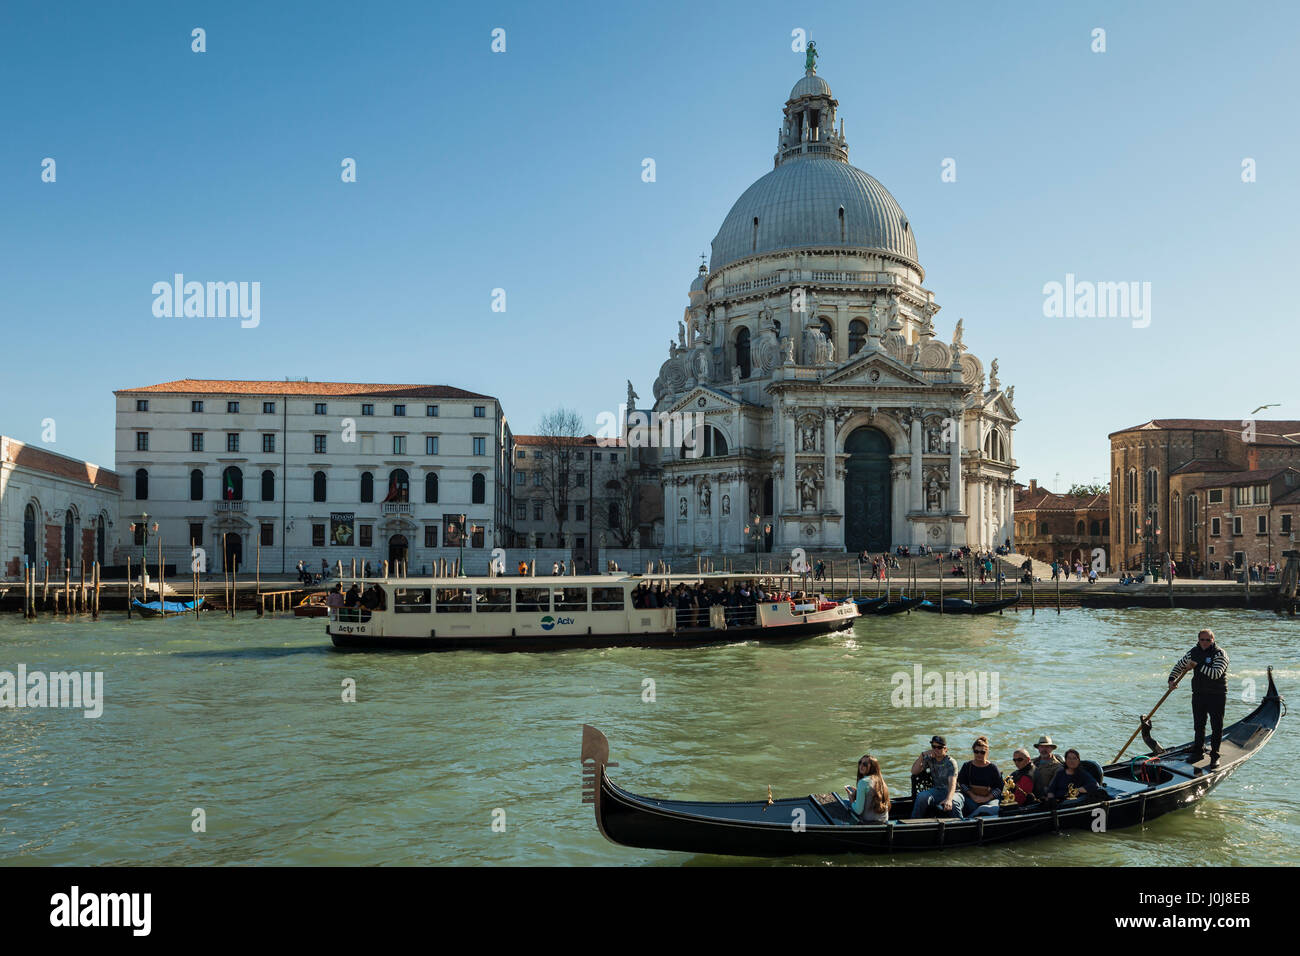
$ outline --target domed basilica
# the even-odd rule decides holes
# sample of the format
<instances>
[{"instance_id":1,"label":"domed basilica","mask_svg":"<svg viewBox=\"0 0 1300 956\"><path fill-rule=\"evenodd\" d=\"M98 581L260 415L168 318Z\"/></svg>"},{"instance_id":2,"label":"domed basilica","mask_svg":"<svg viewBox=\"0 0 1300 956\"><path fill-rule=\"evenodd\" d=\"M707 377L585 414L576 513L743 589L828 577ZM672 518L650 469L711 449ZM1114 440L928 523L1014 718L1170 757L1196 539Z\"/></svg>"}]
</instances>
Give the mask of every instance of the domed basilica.
<instances>
[{"instance_id":1,"label":"domed basilica","mask_svg":"<svg viewBox=\"0 0 1300 956\"><path fill-rule=\"evenodd\" d=\"M691 447L660 448L664 513L663 546L670 553L753 551L757 532L761 550L889 550L899 545L992 547L1012 535L1014 390L999 383L996 359L989 369L963 345L960 320L948 341L939 338L933 319L939 308L926 288L911 224L893 196L871 175L849 164L843 121L837 125L837 101L809 55L809 67L786 100L773 170L754 182L733 205L712 242L712 256L691 284L683 323L654 384L654 410L660 416L688 413L704 423Z\"/></svg>"}]
</instances>

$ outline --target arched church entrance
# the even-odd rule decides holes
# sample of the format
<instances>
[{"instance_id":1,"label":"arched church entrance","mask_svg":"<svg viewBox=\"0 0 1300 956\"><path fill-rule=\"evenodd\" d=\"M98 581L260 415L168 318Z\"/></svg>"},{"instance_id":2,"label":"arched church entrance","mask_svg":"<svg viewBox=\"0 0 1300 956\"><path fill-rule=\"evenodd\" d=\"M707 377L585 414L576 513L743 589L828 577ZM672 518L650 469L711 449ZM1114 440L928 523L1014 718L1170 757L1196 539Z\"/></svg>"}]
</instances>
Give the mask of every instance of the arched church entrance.
<instances>
[{"instance_id":1,"label":"arched church entrance","mask_svg":"<svg viewBox=\"0 0 1300 956\"><path fill-rule=\"evenodd\" d=\"M845 547L850 552L868 551L883 552L891 548L891 463L892 443L882 431L870 427L862 427L853 431L844 443L848 456L845 479Z\"/></svg>"}]
</instances>

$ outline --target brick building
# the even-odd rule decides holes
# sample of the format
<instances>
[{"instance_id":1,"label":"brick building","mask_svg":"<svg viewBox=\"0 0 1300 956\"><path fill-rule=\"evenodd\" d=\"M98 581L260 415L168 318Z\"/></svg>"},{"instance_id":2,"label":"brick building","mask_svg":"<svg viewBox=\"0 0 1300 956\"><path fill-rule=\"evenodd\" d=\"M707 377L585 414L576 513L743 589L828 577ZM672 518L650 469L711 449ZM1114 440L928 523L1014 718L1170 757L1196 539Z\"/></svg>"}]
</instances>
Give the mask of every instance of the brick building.
<instances>
[{"instance_id":1,"label":"brick building","mask_svg":"<svg viewBox=\"0 0 1300 956\"><path fill-rule=\"evenodd\" d=\"M25 564L41 568L48 562L53 575L70 563L75 573L96 561L106 564L107 535L117 516L120 496L118 474L88 462L65 456L0 435L0 556L5 577L20 577Z\"/></svg>"},{"instance_id":2,"label":"brick building","mask_svg":"<svg viewBox=\"0 0 1300 956\"><path fill-rule=\"evenodd\" d=\"M1110 527L1110 503L1108 494L1082 495L1057 494L1038 487L1036 480L1031 479L1028 486L1017 484L1015 488L1014 545L1016 551L1044 562L1062 560L1072 563L1080 561L1089 566L1095 549L1106 551L1109 545Z\"/></svg>"},{"instance_id":3,"label":"brick building","mask_svg":"<svg viewBox=\"0 0 1300 956\"><path fill-rule=\"evenodd\" d=\"M1111 433L1111 549L1117 567L1136 569L1142 567L1149 539L1153 554L1170 551L1183 574L1206 574L1209 565L1242 552L1244 561L1254 562L1278 553L1280 530L1291 494L1285 490L1285 470L1300 469L1300 421L1161 419ZM1252 533L1228 543L1222 532L1230 507L1218 513L1221 528L1220 541L1209 540L1210 497L1215 497L1214 507L1226 504L1231 488L1269 486L1268 534L1258 538ZM1252 502L1240 513L1248 521L1256 517L1260 502Z\"/></svg>"}]
</instances>

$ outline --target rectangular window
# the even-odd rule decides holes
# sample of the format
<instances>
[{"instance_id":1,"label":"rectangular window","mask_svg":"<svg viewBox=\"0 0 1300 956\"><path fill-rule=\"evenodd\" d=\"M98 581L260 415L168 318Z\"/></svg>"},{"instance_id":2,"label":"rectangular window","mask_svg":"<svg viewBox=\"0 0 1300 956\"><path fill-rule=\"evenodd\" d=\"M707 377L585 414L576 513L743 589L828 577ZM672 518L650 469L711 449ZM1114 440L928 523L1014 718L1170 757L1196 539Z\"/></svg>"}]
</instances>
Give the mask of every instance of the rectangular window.
<instances>
[{"instance_id":1,"label":"rectangular window","mask_svg":"<svg viewBox=\"0 0 1300 956\"><path fill-rule=\"evenodd\" d=\"M393 415L399 417L404 417L406 414L406 404L397 404L393 406Z\"/></svg>"},{"instance_id":2,"label":"rectangular window","mask_svg":"<svg viewBox=\"0 0 1300 956\"><path fill-rule=\"evenodd\" d=\"M195 452L202 452L204 444L204 433L191 433L191 450Z\"/></svg>"},{"instance_id":3,"label":"rectangular window","mask_svg":"<svg viewBox=\"0 0 1300 956\"><path fill-rule=\"evenodd\" d=\"M429 525L424 527L424 547L429 548L435 548L437 545L437 525Z\"/></svg>"},{"instance_id":4,"label":"rectangular window","mask_svg":"<svg viewBox=\"0 0 1300 956\"><path fill-rule=\"evenodd\" d=\"M426 455L438 455L438 436L426 436Z\"/></svg>"},{"instance_id":5,"label":"rectangular window","mask_svg":"<svg viewBox=\"0 0 1300 956\"><path fill-rule=\"evenodd\" d=\"M602 461L602 452L593 452L593 461Z\"/></svg>"},{"instance_id":6,"label":"rectangular window","mask_svg":"<svg viewBox=\"0 0 1300 956\"><path fill-rule=\"evenodd\" d=\"M564 502L557 510L557 518L561 521L568 521L568 503Z\"/></svg>"},{"instance_id":7,"label":"rectangular window","mask_svg":"<svg viewBox=\"0 0 1300 956\"><path fill-rule=\"evenodd\" d=\"M432 610L430 589L411 588L394 588L393 593L393 612L398 613L430 613Z\"/></svg>"},{"instance_id":8,"label":"rectangular window","mask_svg":"<svg viewBox=\"0 0 1300 956\"><path fill-rule=\"evenodd\" d=\"M585 481L586 475L582 472L576 472L576 484L580 487L584 487L586 483Z\"/></svg>"},{"instance_id":9,"label":"rectangular window","mask_svg":"<svg viewBox=\"0 0 1300 956\"><path fill-rule=\"evenodd\" d=\"M588 611L588 589L584 587L568 587L554 590L555 611Z\"/></svg>"},{"instance_id":10,"label":"rectangular window","mask_svg":"<svg viewBox=\"0 0 1300 956\"><path fill-rule=\"evenodd\" d=\"M511 609L511 588L476 588L474 600L475 613L509 613Z\"/></svg>"},{"instance_id":11,"label":"rectangular window","mask_svg":"<svg viewBox=\"0 0 1300 956\"><path fill-rule=\"evenodd\" d=\"M1233 516L1233 536L1239 536L1242 534L1242 520L1240 516Z\"/></svg>"},{"instance_id":12,"label":"rectangular window","mask_svg":"<svg viewBox=\"0 0 1300 956\"><path fill-rule=\"evenodd\" d=\"M482 456L486 454L485 447L485 438L481 437L475 437L473 440L473 454L476 456Z\"/></svg>"},{"instance_id":13,"label":"rectangular window","mask_svg":"<svg viewBox=\"0 0 1300 956\"><path fill-rule=\"evenodd\" d=\"M540 450L534 450L534 460L543 460L543 452Z\"/></svg>"},{"instance_id":14,"label":"rectangular window","mask_svg":"<svg viewBox=\"0 0 1300 956\"><path fill-rule=\"evenodd\" d=\"M227 433L227 452L239 452L239 433Z\"/></svg>"},{"instance_id":15,"label":"rectangular window","mask_svg":"<svg viewBox=\"0 0 1300 956\"><path fill-rule=\"evenodd\" d=\"M406 436L402 435L392 435L393 443L393 454L398 455L402 455L406 454Z\"/></svg>"},{"instance_id":16,"label":"rectangular window","mask_svg":"<svg viewBox=\"0 0 1300 956\"><path fill-rule=\"evenodd\" d=\"M540 488L543 484L543 474L540 470L533 472L533 485Z\"/></svg>"},{"instance_id":17,"label":"rectangular window","mask_svg":"<svg viewBox=\"0 0 1300 956\"><path fill-rule=\"evenodd\" d=\"M523 501L517 501L515 504L515 516L516 520L527 520L527 502Z\"/></svg>"},{"instance_id":18,"label":"rectangular window","mask_svg":"<svg viewBox=\"0 0 1300 956\"><path fill-rule=\"evenodd\" d=\"M360 525L358 531L359 546L365 548L373 547L373 525Z\"/></svg>"},{"instance_id":19,"label":"rectangular window","mask_svg":"<svg viewBox=\"0 0 1300 956\"><path fill-rule=\"evenodd\" d=\"M527 473L523 471L515 471L515 485L519 487L526 486Z\"/></svg>"},{"instance_id":20,"label":"rectangular window","mask_svg":"<svg viewBox=\"0 0 1300 956\"><path fill-rule=\"evenodd\" d=\"M535 536L535 547L540 549L545 548L544 535L538 532Z\"/></svg>"},{"instance_id":21,"label":"rectangular window","mask_svg":"<svg viewBox=\"0 0 1300 956\"><path fill-rule=\"evenodd\" d=\"M612 463L616 463L618 459L618 453L614 452L609 452L609 461Z\"/></svg>"},{"instance_id":22,"label":"rectangular window","mask_svg":"<svg viewBox=\"0 0 1300 956\"><path fill-rule=\"evenodd\" d=\"M578 549L582 549L586 547L585 540L585 536L577 536L575 539L575 547Z\"/></svg>"},{"instance_id":23,"label":"rectangular window","mask_svg":"<svg viewBox=\"0 0 1300 956\"><path fill-rule=\"evenodd\" d=\"M189 535L192 546L203 546L203 522L189 523Z\"/></svg>"},{"instance_id":24,"label":"rectangular window","mask_svg":"<svg viewBox=\"0 0 1300 956\"><path fill-rule=\"evenodd\" d=\"M528 612L546 612L550 610L550 587L521 587L516 589L515 604L517 611ZM522 546L527 547L526 540Z\"/></svg>"},{"instance_id":25,"label":"rectangular window","mask_svg":"<svg viewBox=\"0 0 1300 956\"><path fill-rule=\"evenodd\" d=\"M592 588L592 611L621 611L625 610L624 597L624 590L621 586L613 588Z\"/></svg>"},{"instance_id":26,"label":"rectangular window","mask_svg":"<svg viewBox=\"0 0 1300 956\"><path fill-rule=\"evenodd\" d=\"M1213 504L1219 504L1223 503L1223 489L1211 489L1208 493L1208 503Z\"/></svg>"},{"instance_id":27,"label":"rectangular window","mask_svg":"<svg viewBox=\"0 0 1300 956\"><path fill-rule=\"evenodd\" d=\"M537 521L543 520L544 514L544 502L540 500L535 500L533 503L533 519Z\"/></svg>"},{"instance_id":28,"label":"rectangular window","mask_svg":"<svg viewBox=\"0 0 1300 956\"><path fill-rule=\"evenodd\" d=\"M361 407L361 416L374 416L374 405L371 403L363 403Z\"/></svg>"},{"instance_id":29,"label":"rectangular window","mask_svg":"<svg viewBox=\"0 0 1300 956\"><path fill-rule=\"evenodd\" d=\"M1212 517L1210 520L1210 531L1211 535L1216 537L1221 535L1221 519L1218 517Z\"/></svg>"},{"instance_id":30,"label":"rectangular window","mask_svg":"<svg viewBox=\"0 0 1300 956\"><path fill-rule=\"evenodd\" d=\"M470 532L470 546L473 548L483 548L485 540L484 529L483 525L471 525Z\"/></svg>"},{"instance_id":31,"label":"rectangular window","mask_svg":"<svg viewBox=\"0 0 1300 956\"><path fill-rule=\"evenodd\" d=\"M585 506L582 504L576 504L576 521L585 521Z\"/></svg>"},{"instance_id":32,"label":"rectangular window","mask_svg":"<svg viewBox=\"0 0 1300 956\"><path fill-rule=\"evenodd\" d=\"M474 406L473 413L473 417L480 418L485 417L485 406Z\"/></svg>"},{"instance_id":33,"label":"rectangular window","mask_svg":"<svg viewBox=\"0 0 1300 956\"><path fill-rule=\"evenodd\" d=\"M323 415L327 414L327 403L314 403L314 414L319 415Z\"/></svg>"},{"instance_id":34,"label":"rectangular window","mask_svg":"<svg viewBox=\"0 0 1300 956\"><path fill-rule=\"evenodd\" d=\"M149 432L136 432L136 451L145 451L149 450Z\"/></svg>"},{"instance_id":35,"label":"rectangular window","mask_svg":"<svg viewBox=\"0 0 1300 956\"><path fill-rule=\"evenodd\" d=\"M1280 525L1281 523L1280 533L1283 534L1288 535L1292 533L1292 515L1288 513L1280 515Z\"/></svg>"},{"instance_id":36,"label":"rectangular window","mask_svg":"<svg viewBox=\"0 0 1300 956\"><path fill-rule=\"evenodd\" d=\"M439 405L426 405L426 417L438 417L439 413L438 409Z\"/></svg>"},{"instance_id":37,"label":"rectangular window","mask_svg":"<svg viewBox=\"0 0 1300 956\"><path fill-rule=\"evenodd\" d=\"M265 414L275 414L276 408L276 403L272 401L264 401L262 404L262 412Z\"/></svg>"},{"instance_id":38,"label":"rectangular window","mask_svg":"<svg viewBox=\"0 0 1300 956\"><path fill-rule=\"evenodd\" d=\"M239 412L239 407L240 403L237 401L227 401L227 413L235 414Z\"/></svg>"},{"instance_id":39,"label":"rectangular window","mask_svg":"<svg viewBox=\"0 0 1300 956\"><path fill-rule=\"evenodd\" d=\"M274 543L274 524L264 522L260 524L260 544L263 546L272 546Z\"/></svg>"},{"instance_id":40,"label":"rectangular window","mask_svg":"<svg viewBox=\"0 0 1300 956\"><path fill-rule=\"evenodd\" d=\"M204 410L204 403L200 400L191 400L191 413L202 413Z\"/></svg>"},{"instance_id":41,"label":"rectangular window","mask_svg":"<svg viewBox=\"0 0 1300 956\"><path fill-rule=\"evenodd\" d=\"M1237 487L1233 489L1233 503L1238 506L1249 503L1249 488L1245 487Z\"/></svg>"},{"instance_id":42,"label":"rectangular window","mask_svg":"<svg viewBox=\"0 0 1300 956\"><path fill-rule=\"evenodd\" d=\"M516 459L526 459L527 454L525 450L517 450L516 455Z\"/></svg>"},{"instance_id":43,"label":"rectangular window","mask_svg":"<svg viewBox=\"0 0 1300 956\"><path fill-rule=\"evenodd\" d=\"M264 433L262 436L262 451L265 452L270 453L275 451L275 434L270 434Z\"/></svg>"},{"instance_id":44,"label":"rectangular window","mask_svg":"<svg viewBox=\"0 0 1300 956\"><path fill-rule=\"evenodd\" d=\"M1267 484L1257 485L1252 487L1252 495L1253 503L1258 504L1267 504L1269 501L1269 487Z\"/></svg>"},{"instance_id":45,"label":"rectangular window","mask_svg":"<svg viewBox=\"0 0 1300 956\"><path fill-rule=\"evenodd\" d=\"M326 434L313 434L313 452L316 454L323 454L327 453Z\"/></svg>"},{"instance_id":46,"label":"rectangular window","mask_svg":"<svg viewBox=\"0 0 1300 956\"><path fill-rule=\"evenodd\" d=\"M148 400L136 400L136 412L147 412L149 409L149 404Z\"/></svg>"},{"instance_id":47,"label":"rectangular window","mask_svg":"<svg viewBox=\"0 0 1300 956\"><path fill-rule=\"evenodd\" d=\"M1268 517L1265 513L1257 516L1257 534L1264 535L1268 533Z\"/></svg>"},{"instance_id":48,"label":"rectangular window","mask_svg":"<svg viewBox=\"0 0 1300 956\"><path fill-rule=\"evenodd\" d=\"M312 524L312 547L325 547L325 524Z\"/></svg>"},{"instance_id":49,"label":"rectangular window","mask_svg":"<svg viewBox=\"0 0 1300 956\"><path fill-rule=\"evenodd\" d=\"M138 546L143 546L145 542L145 525L137 522L132 526L134 529L134 544Z\"/></svg>"}]
</instances>

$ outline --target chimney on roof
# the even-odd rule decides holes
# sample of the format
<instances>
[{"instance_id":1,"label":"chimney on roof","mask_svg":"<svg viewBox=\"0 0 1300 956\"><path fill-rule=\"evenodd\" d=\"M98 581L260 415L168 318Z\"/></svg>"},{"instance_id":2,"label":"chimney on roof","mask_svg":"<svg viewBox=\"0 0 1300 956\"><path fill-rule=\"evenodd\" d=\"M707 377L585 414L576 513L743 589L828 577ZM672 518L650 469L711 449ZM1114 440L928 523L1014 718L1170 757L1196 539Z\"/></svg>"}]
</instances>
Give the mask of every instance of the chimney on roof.
<instances>
[{"instance_id":1,"label":"chimney on roof","mask_svg":"<svg viewBox=\"0 0 1300 956\"><path fill-rule=\"evenodd\" d=\"M1037 494L1038 488L1036 479L1031 478L1029 482L1028 489L1030 495Z\"/></svg>"},{"instance_id":2,"label":"chimney on roof","mask_svg":"<svg viewBox=\"0 0 1300 956\"><path fill-rule=\"evenodd\" d=\"M1259 469L1259 451L1258 447L1252 443L1247 447L1247 470L1254 471Z\"/></svg>"}]
</instances>

